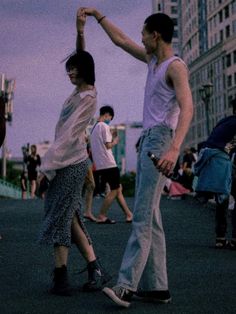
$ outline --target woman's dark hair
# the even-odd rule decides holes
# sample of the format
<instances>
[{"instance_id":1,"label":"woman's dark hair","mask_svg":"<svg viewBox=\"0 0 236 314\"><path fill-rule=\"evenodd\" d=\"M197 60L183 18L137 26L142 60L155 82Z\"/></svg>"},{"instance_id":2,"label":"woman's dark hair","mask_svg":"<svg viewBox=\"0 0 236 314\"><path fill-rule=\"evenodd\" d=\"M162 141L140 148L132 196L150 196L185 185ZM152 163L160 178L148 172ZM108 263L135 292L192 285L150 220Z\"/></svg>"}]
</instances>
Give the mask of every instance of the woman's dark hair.
<instances>
[{"instance_id":1,"label":"woman's dark hair","mask_svg":"<svg viewBox=\"0 0 236 314\"><path fill-rule=\"evenodd\" d=\"M100 116L101 116L107 113L111 115L113 120L114 115L114 111L112 107L108 105L101 107L100 110Z\"/></svg>"},{"instance_id":2,"label":"woman's dark hair","mask_svg":"<svg viewBox=\"0 0 236 314\"><path fill-rule=\"evenodd\" d=\"M171 18L167 15L163 13L155 13L146 18L145 22L145 27L147 31L151 33L155 31L161 34L162 39L167 43L171 43L173 35L174 29L174 24Z\"/></svg>"},{"instance_id":3,"label":"woman's dark hair","mask_svg":"<svg viewBox=\"0 0 236 314\"><path fill-rule=\"evenodd\" d=\"M65 65L67 72L70 68L75 67L78 71L78 77L84 79L85 82L90 85L94 85L95 81L95 67L93 58L87 51L81 50L77 50L77 52L71 56L70 56Z\"/></svg>"}]
</instances>

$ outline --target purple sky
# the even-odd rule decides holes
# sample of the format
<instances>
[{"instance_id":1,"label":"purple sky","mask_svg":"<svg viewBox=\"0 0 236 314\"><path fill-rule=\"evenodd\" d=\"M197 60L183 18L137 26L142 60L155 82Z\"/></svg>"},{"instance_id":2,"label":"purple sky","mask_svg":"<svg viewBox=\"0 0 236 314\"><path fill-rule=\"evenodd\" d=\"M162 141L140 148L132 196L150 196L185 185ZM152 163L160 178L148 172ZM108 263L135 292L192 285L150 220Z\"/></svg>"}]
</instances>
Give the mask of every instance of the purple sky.
<instances>
[{"instance_id":1,"label":"purple sky","mask_svg":"<svg viewBox=\"0 0 236 314\"><path fill-rule=\"evenodd\" d=\"M16 78L16 87L14 101L13 124L7 128L7 146L12 152L14 156L21 156L21 146L27 142L36 143L46 140L53 140L55 127L62 105L74 88L69 81L64 70L64 64L60 64L61 60L75 49L75 41L76 37L75 22L76 11L79 6L95 6L100 10L137 42L141 44L141 32L144 19L151 14L151 0L89 0L85 1L61 0L1 0L0 21L0 73L5 73L8 79ZM91 16L86 23L86 49L94 56L96 69L96 85L98 92L98 108L104 104L110 104L114 106L116 116L113 123L120 123L128 121L141 121L144 88L146 73L146 65L130 56L112 44L102 29Z\"/></svg>"}]
</instances>

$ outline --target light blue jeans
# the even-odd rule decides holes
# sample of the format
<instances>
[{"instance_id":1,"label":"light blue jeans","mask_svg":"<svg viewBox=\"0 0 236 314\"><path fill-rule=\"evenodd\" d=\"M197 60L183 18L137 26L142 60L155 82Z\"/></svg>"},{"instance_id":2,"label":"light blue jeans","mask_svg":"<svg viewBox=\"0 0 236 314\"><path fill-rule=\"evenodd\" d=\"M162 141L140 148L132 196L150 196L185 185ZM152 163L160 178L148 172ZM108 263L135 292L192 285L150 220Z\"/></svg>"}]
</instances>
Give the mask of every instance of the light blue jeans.
<instances>
[{"instance_id":1,"label":"light blue jeans","mask_svg":"<svg viewBox=\"0 0 236 314\"><path fill-rule=\"evenodd\" d=\"M150 158L146 155L150 151L159 157L166 151L170 144L172 136L172 130L164 126L157 126L150 129L144 130L141 136L138 155L135 200L133 215L132 231L126 247L119 273L117 284L132 291L139 289L148 290L168 290L168 284L166 262L166 251L165 236L162 224L161 212L159 207L161 194L165 184L166 178L158 172Z\"/></svg>"}]
</instances>

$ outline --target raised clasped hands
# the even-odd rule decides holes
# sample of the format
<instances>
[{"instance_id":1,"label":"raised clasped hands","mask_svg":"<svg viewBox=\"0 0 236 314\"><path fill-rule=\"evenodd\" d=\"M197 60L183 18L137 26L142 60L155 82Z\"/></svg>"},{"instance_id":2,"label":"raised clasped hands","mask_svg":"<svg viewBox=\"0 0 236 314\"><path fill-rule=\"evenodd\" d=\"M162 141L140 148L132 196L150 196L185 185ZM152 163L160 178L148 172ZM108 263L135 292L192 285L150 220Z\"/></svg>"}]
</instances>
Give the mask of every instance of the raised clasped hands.
<instances>
[{"instance_id":1,"label":"raised clasped hands","mask_svg":"<svg viewBox=\"0 0 236 314\"><path fill-rule=\"evenodd\" d=\"M91 16L95 16L97 11L95 8L89 7L80 7L78 10L79 13L80 9L82 13L83 11L83 14Z\"/></svg>"},{"instance_id":2,"label":"raised clasped hands","mask_svg":"<svg viewBox=\"0 0 236 314\"><path fill-rule=\"evenodd\" d=\"M79 32L83 32L86 21L86 18L87 16L84 10L84 8L80 8L77 10L76 23L77 31Z\"/></svg>"}]
</instances>

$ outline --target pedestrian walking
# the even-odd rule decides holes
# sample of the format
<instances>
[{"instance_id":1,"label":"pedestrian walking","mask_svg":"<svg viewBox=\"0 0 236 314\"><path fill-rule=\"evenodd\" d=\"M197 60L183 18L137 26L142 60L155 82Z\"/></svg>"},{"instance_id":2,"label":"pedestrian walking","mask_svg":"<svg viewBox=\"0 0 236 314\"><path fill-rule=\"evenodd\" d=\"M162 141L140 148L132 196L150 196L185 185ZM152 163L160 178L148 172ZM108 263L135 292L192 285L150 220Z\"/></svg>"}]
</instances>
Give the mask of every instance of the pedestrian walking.
<instances>
[{"instance_id":1,"label":"pedestrian walking","mask_svg":"<svg viewBox=\"0 0 236 314\"><path fill-rule=\"evenodd\" d=\"M37 146L33 144L30 149L30 154L26 156L26 160L25 161L27 165L28 179L30 183L30 194L32 199L35 198L36 186L38 172L37 168L40 167L41 163L41 159L39 155L37 153Z\"/></svg>"},{"instance_id":2,"label":"pedestrian walking","mask_svg":"<svg viewBox=\"0 0 236 314\"><path fill-rule=\"evenodd\" d=\"M41 171L50 181L49 187L45 199L45 214L39 238L40 243L53 245L54 249L55 264L53 284L51 292L58 295L70 295L71 291L68 279L67 268L68 253L72 243L75 243L87 263L88 277L88 282L82 287L86 291L93 291L101 289L103 285L111 278L104 270L96 257L90 237L83 222L83 216L81 212L82 198L82 189L88 168L88 156L86 148L85 131L96 110L97 96L95 85L95 74L94 61L91 54L79 48L84 48L83 37L84 26L86 17L79 9L77 15L77 52L69 57L65 65L67 73L71 82L75 86L74 90L64 103L56 128L55 135L55 141L44 156Z\"/></svg>"},{"instance_id":3,"label":"pedestrian walking","mask_svg":"<svg viewBox=\"0 0 236 314\"><path fill-rule=\"evenodd\" d=\"M95 176L100 177L100 180L104 183L108 183L109 187L109 190L106 194L103 202L100 209L97 219L97 223L104 224L112 224L116 221L108 218L107 214L112 202L116 199L121 208L125 215L126 222L132 222L132 213L128 207L122 192L122 187L120 181L120 173L111 149L118 144L119 139L117 135L114 139L112 136L109 125L114 116L114 111L112 107L108 106L104 106L100 108L100 115L97 122L91 131L90 139L93 159L95 166Z\"/></svg>"},{"instance_id":4,"label":"pedestrian walking","mask_svg":"<svg viewBox=\"0 0 236 314\"><path fill-rule=\"evenodd\" d=\"M22 194L22 199L26 199L27 197L28 180L28 178L27 171L23 170L20 177L20 182Z\"/></svg>"},{"instance_id":5,"label":"pedestrian walking","mask_svg":"<svg viewBox=\"0 0 236 314\"><path fill-rule=\"evenodd\" d=\"M213 129L207 140L203 143L201 143L201 149L199 155L198 160L194 166L195 175L198 177L197 184L195 189L197 193L197 198L205 202L206 202L211 198L215 198L216 203L215 228L216 238L215 243L215 247L219 249L225 248L229 246L235 249L236 239L236 216L235 205L232 214L232 237L229 243L226 238L227 228L227 217L230 193L236 198L234 172L232 168L231 151L235 147L236 131L236 99L232 100L233 115L221 119ZM232 183L232 172L233 174L233 186Z\"/></svg>"},{"instance_id":6,"label":"pedestrian walking","mask_svg":"<svg viewBox=\"0 0 236 314\"><path fill-rule=\"evenodd\" d=\"M4 99L2 95L0 95L0 147L1 147L4 141L6 132L6 127L5 110L5 103ZM0 234L0 239L1 241L2 237Z\"/></svg>"},{"instance_id":7,"label":"pedestrian walking","mask_svg":"<svg viewBox=\"0 0 236 314\"><path fill-rule=\"evenodd\" d=\"M90 164L88 168L87 175L86 173L85 181L83 189L85 208L83 216L86 220L88 220L92 222L96 222L97 220L92 211L93 196L95 187L95 182L94 180L92 167L93 167L91 162L89 159Z\"/></svg>"},{"instance_id":8,"label":"pedestrian walking","mask_svg":"<svg viewBox=\"0 0 236 314\"><path fill-rule=\"evenodd\" d=\"M166 251L165 238L159 205L161 195L166 180L164 175L169 175L172 171L179 155L181 145L189 128L193 113L192 97L188 80L188 70L185 64L180 58L175 56L171 44L174 28L173 21L166 15L162 13L153 14L146 19L142 31L142 41L144 48L138 45L116 26L103 14L94 8L83 8L86 15L93 15L113 42L134 57L148 64L148 72L145 92L143 114L143 129L138 149L135 202L133 215L132 231L122 261L117 283L113 288L104 287L103 292L117 304L124 307L129 307L133 293L144 299L150 299L166 303L170 302L171 298L168 288L166 261ZM150 150L160 159L155 167L148 155Z\"/></svg>"}]
</instances>

